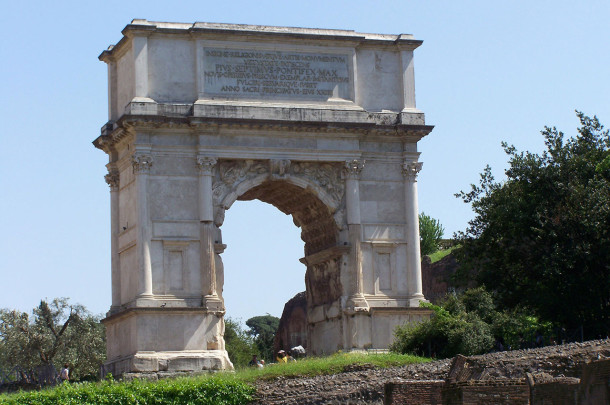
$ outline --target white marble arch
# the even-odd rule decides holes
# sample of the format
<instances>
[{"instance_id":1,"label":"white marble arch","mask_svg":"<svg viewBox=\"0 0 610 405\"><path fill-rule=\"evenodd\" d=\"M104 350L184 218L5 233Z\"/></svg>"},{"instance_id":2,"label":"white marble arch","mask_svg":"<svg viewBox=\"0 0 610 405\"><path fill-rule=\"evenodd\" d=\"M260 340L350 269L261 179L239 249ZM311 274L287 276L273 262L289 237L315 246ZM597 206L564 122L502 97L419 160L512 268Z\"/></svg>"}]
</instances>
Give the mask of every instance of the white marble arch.
<instances>
[{"instance_id":1,"label":"white marble arch","mask_svg":"<svg viewBox=\"0 0 610 405\"><path fill-rule=\"evenodd\" d=\"M387 349L394 325L421 320L430 314L418 304L426 299L422 295L417 209L417 174L422 168L417 142L433 130L415 103L414 50L423 43L409 34L391 35L348 31L206 23L174 23L134 20L123 29L123 38L99 56L108 66L108 120L93 144L109 155L107 180L111 196L111 253L112 305L106 317L108 359L104 369L116 375L128 373L166 373L232 369L224 344L223 266L220 257L224 249L220 232L226 210L237 200L261 199L292 215L304 241L308 306L307 336L310 353L321 354L344 350Z\"/></svg>"}]
</instances>

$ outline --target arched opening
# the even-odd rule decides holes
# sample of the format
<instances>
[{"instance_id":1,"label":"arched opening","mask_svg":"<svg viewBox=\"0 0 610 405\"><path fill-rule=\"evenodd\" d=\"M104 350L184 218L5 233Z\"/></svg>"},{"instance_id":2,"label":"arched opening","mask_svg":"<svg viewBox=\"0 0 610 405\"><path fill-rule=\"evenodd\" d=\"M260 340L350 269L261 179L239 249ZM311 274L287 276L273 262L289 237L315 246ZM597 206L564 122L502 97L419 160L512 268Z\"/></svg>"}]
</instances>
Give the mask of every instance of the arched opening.
<instances>
[{"instance_id":1,"label":"arched opening","mask_svg":"<svg viewBox=\"0 0 610 405\"><path fill-rule=\"evenodd\" d=\"M276 180L261 183L242 194L238 199L244 201L257 199L273 205L285 214L292 215L294 224L301 229L301 238L305 243L305 256L311 255L336 245L338 236L338 228L330 210L311 190L305 189L285 181Z\"/></svg>"},{"instance_id":2,"label":"arched opening","mask_svg":"<svg viewBox=\"0 0 610 405\"><path fill-rule=\"evenodd\" d=\"M334 208L329 206L319 198L314 189L306 184L294 185L294 179L257 179L251 182L246 190L241 189L241 194L235 193L231 205L225 204L228 214L226 223L231 224L231 207L235 201L247 201L258 200L273 206L283 213L292 216L292 221L300 230L300 236L304 243L304 252L293 258L295 264L285 265L291 273L302 266L295 261L299 259L307 268L304 275L299 271L300 278L299 289L294 285L285 286L282 282L282 275L286 269L264 269L261 274L243 273L244 268L232 268L231 260L225 261L225 278L227 287L224 294L227 316L231 317L235 299L228 291L234 287L230 285L235 272L239 272L242 280L250 280L260 276L272 278L263 286L258 283L258 290L240 297L243 300L267 299L257 295L261 293L273 294L290 291L278 308L271 308L256 315L263 315L267 313L280 317L284 308L284 304L297 294L306 289L302 308L293 312L297 315L292 322L284 323L280 332L284 349L296 342L294 338L298 335L298 344L308 347L308 323L307 314L308 310L321 305L334 305L339 307L339 299L344 291L340 281L340 267L338 257L327 257L327 252L338 245L340 230L335 217ZM257 255L252 256L249 260L264 261L271 255L275 254L277 247L273 240L278 236L268 233ZM232 249L228 229L223 226L224 241L227 245L227 251L224 255L226 260ZM238 231L248 233L247 229L240 227ZM240 202L237 207L244 206Z\"/></svg>"},{"instance_id":3,"label":"arched opening","mask_svg":"<svg viewBox=\"0 0 610 405\"><path fill-rule=\"evenodd\" d=\"M228 247L222 255L224 267L224 287L222 293L225 302L226 316L235 321L239 320L243 323L251 317L268 314L281 318L284 304L297 293L305 290L305 267L298 260L303 256L303 243L300 239L299 229L293 225L291 218L285 215L272 206L259 201L237 201L231 208L222 227L223 233L223 241Z\"/></svg>"}]
</instances>

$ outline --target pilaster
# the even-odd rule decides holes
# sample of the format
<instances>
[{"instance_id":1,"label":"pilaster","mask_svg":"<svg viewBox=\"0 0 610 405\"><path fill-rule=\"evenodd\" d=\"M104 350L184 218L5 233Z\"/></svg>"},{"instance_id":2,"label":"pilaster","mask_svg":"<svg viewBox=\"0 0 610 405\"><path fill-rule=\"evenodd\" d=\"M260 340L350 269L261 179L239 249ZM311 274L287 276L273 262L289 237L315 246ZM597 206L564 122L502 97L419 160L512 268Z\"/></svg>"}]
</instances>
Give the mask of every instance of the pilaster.
<instances>
[{"instance_id":1,"label":"pilaster","mask_svg":"<svg viewBox=\"0 0 610 405\"><path fill-rule=\"evenodd\" d=\"M148 36L150 32L143 33L131 34L133 57L134 81L134 87L135 93L133 98L127 107L128 113L137 115L142 114L146 115L151 114L157 114L157 104L154 100L150 98L149 77L148 68Z\"/></svg>"},{"instance_id":2,"label":"pilaster","mask_svg":"<svg viewBox=\"0 0 610 405\"><path fill-rule=\"evenodd\" d=\"M414 71L413 50L403 50L400 52L402 69L403 99L403 111L411 111L416 109L414 75Z\"/></svg>"}]
</instances>

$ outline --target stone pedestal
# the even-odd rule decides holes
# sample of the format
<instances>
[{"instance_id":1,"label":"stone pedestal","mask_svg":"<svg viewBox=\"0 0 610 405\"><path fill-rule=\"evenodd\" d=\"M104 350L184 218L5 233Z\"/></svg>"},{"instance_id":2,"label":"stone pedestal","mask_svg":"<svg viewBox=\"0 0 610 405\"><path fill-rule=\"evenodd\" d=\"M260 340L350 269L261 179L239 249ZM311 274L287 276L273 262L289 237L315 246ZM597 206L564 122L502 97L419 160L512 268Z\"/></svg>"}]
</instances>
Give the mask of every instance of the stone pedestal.
<instances>
[{"instance_id":1,"label":"stone pedestal","mask_svg":"<svg viewBox=\"0 0 610 405\"><path fill-rule=\"evenodd\" d=\"M222 314L216 314L197 308L132 308L103 319L107 332L107 354L108 360L104 365L104 371L117 376L127 373L191 372L198 372L229 369L233 368L225 349L222 337L224 326Z\"/></svg>"}]
</instances>

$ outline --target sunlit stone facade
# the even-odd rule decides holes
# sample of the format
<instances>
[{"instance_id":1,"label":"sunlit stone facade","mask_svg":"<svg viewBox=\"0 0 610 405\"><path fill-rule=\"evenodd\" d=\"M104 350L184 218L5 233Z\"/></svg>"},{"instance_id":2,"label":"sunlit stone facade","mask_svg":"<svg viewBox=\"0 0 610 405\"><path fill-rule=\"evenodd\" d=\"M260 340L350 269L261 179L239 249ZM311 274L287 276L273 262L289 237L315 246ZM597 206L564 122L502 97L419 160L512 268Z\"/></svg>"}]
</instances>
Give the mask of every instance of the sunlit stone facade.
<instances>
[{"instance_id":1,"label":"sunlit stone facade","mask_svg":"<svg viewBox=\"0 0 610 405\"><path fill-rule=\"evenodd\" d=\"M223 266L221 256L225 249L221 232L225 213L236 200L259 199L292 216L305 244L304 263L307 294L307 336L310 353L319 354L340 350L388 348L395 325L424 319L430 312L418 307L422 294L418 227L417 175L422 167L416 143L432 130L415 105L413 51L422 43L409 35L362 34L351 31L199 23L187 24L135 20L124 29L122 39L99 56L108 66L109 96L109 120L93 145L109 154L107 181L111 196L112 260L112 305L106 317L108 358L105 369L116 374L139 372L174 372L232 368L224 346Z\"/></svg>"}]
</instances>

